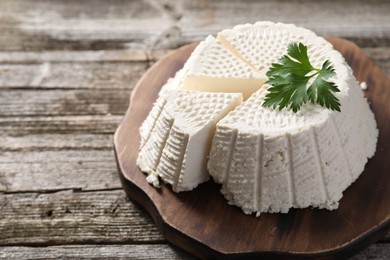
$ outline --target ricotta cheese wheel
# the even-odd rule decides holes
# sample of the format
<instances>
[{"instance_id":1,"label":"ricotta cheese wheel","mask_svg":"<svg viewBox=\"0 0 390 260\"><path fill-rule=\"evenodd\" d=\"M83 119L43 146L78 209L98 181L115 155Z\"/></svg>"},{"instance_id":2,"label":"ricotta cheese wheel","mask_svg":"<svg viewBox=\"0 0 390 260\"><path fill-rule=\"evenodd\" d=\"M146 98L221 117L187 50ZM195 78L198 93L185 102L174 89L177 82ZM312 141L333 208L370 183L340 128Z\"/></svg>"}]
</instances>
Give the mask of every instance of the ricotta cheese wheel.
<instances>
[{"instance_id":1,"label":"ricotta cheese wheel","mask_svg":"<svg viewBox=\"0 0 390 260\"><path fill-rule=\"evenodd\" d=\"M311 31L294 25L268 22L259 22L255 24L240 25L220 32L217 37L210 36L198 45L182 69L162 87L157 101L140 129L141 142L137 165L148 174L147 181L158 188L160 179L171 185L174 192L191 190L212 176L215 181L222 184L221 192L230 204L238 206L247 214L269 212L287 212L291 208L317 207L332 210L337 208L344 190L360 176L367 161L375 152L378 133L374 116L350 68L340 53L335 50L331 44ZM341 105L341 112L333 111L307 102L296 114L288 109L279 110L262 106L269 87L265 73L286 52L289 44L299 42L307 46L310 62L315 67L321 67L324 61L329 60L335 69L336 75L329 79L341 89L336 95Z\"/></svg>"},{"instance_id":2,"label":"ricotta cheese wheel","mask_svg":"<svg viewBox=\"0 0 390 260\"><path fill-rule=\"evenodd\" d=\"M229 30L225 30L220 33L222 41L227 41L224 45L259 70L267 69L280 57L286 53L289 43L300 42L308 46L308 55L314 67L320 67L325 60L330 60L337 75L330 79L339 87L340 92L336 94L341 104L341 112L332 111L318 105L306 104L296 113L286 109L279 110L262 106L269 86L265 85L251 96L248 100L218 122L210 153L208 168L210 174L216 182L222 183L222 192L230 204L240 206L245 213L279 212L286 213L291 208L317 207L331 210L337 208L343 192L362 172L367 159L374 155L378 133L374 117L351 70L340 53L333 49L330 43L308 30L291 25L260 22L253 25L241 25Z\"/></svg>"},{"instance_id":3,"label":"ricotta cheese wheel","mask_svg":"<svg viewBox=\"0 0 390 260\"><path fill-rule=\"evenodd\" d=\"M180 90L166 90L160 96L156 102L150 113L140 128L141 141L139 154L137 160L137 164L143 172L148 173L147 181L157 187L159 186L159 177L165 182L171 184L173 190L177 192L191 190L201 183L209 179L209 175L206 168L207 160L211 142L215 129L215 124L229 112L242 102L242 93L223 93L199 92Z\"/></svg>"}]
</instances>

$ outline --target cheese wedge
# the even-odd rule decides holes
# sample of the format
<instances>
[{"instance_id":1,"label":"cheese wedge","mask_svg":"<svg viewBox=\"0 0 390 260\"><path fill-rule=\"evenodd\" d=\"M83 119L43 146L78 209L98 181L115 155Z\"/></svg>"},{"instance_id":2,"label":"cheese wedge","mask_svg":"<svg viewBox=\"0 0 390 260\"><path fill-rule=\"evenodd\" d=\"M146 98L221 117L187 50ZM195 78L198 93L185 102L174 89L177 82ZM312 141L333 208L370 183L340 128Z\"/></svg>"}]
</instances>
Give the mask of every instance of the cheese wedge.
<instances>
[{"instance_id":1,"label":"cheese wedge","mask_svg":"<svg viewBox=\"0 0 390 260\"><path fill-rule=\"evenodd\" d=\"M164 181L172 185L172 189L177 192L194 189L199 184L209 179L206 167L208 154L216 123L229 112L242 102L242 93L224 93L198 92L179 90L175 91L167 90L160 95L151 112L139 130L150 134L142 134L140 150L137 163L141 170L149 174L147 178L149 182L158 188L159 184L158 176Z\"/></svg>"},{"instance_id":2,"label":"cheese wedge","mask_svg":"<svg viewBox=\"0 0 390 260\"><path fill-rule=\"evenodd\" d=\"M337 75L331 80L339 86L341 92L337 94L341 104L341 112L332 111L314 104L305 104L297 114L287 109L278 110L261 106L269 86L265 86L252 95L248 100L226 116L218 124L212 144L208 166L209 172L216 182L222 183L222 192L230 204L240 206L245 213L279 212L286 213L291 208L317 207L331 210L337 208L343 192L361 174L367 159L374 155L378 133L374 117L349 67L342 56L324 39L307 30L290 25L276 24L266 22L253 25L245 25L221 32L241 56L257 68L267 68L285 52L289 43L299 41L307 45L310 58L315 67L319 67L324 60L329 59L334 66Z\"/></svg>"},{"instance_id":3,"label":"cheese wedge","mask_svg":"<svg viewBox=\"0 0 390 260\"><path fill-rule=\"evenodd\" d=\"M184 66L183 70L185 74L184 78L179 89L187 90L211 92L243 93L244 99L248 99L250 95L261 87L266 82L267 78L263 72L257 71L245 62L240 59L230 51L223 47L223 45L210 35L205 41L201 42Z\"/></svg>"}]
</instances>

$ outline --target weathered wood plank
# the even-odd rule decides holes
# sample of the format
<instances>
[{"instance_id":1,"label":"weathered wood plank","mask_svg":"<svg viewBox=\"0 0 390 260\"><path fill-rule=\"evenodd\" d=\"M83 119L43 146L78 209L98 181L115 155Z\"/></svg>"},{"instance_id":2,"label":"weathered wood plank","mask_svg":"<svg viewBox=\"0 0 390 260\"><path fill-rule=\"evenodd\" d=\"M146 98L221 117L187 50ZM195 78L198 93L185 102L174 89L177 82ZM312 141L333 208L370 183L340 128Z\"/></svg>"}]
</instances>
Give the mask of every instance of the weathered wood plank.
<instances>
[{"instance_id":1,"label":"weathered wood plank","mask_svg":"<svg viewBox=\"0 0 390 260\"><path fill-rule=\"evenodd\" d=\"M108 2L103 0L71 1L57 1L39 0L34 2L23 0L0 1L0 15L1 19L0 28L0 49L6 50L53 49L107 49L126 48L143 44L153 45L158 38L171 28L173 22L166 8L157 1L145 1L141 0L131 1L112 0Z\"/></svg>"},{"instance_id":2,"label":"weathered wood plank","mask_svg":"<svg viewBox=\"0 0 390 260\"><path fill-rule=\"evenodd\" d=\"M94 150L87 149L73 150L52 150L48 147L44 151L36 151L0 152L0 191L6 192L47 191L66 189L91 190L114 189L118 189L122 187L119 180L114 155L112 149Z\"/></svg>"},{"instance_id":3,"label":"weathered wood plank","mask_svg":"<svg viewBox=\"0 0 390 260\"><path fill-rule=\"evenodd\" d=\"M373 244L375 245L371 245L371 246L355 256L350 259L352 260L364 260L368 259L387 260L390 255L390 244Z\"/></svg>"},{"instance_id":4,"label":"weathered wood plank","mask_svg":"<svg viewBox=\"0 0 390 260\"><path fill-rule=\"evenodd\" d=\"M8 116L56 116L79 115L105 115L109 114L116 115L123 115L127 109L129 104L130 90L124 89L92 89L88 90L82 89L80 90L76 89L60 90L56 89L44 90L40 89L36 90L9 89L0 91L0 117Z\"/></svg>"},{"instance_id":5,"label":"weathered wood plank","mask_svg":"<svg viewBox=\"0 0 390 260\"><path fill-rule=\"evenodd\" d=\"M109 49L148 48L174 48L185 43L203 38L208 34L213 34L224 28L229 28L236 24L261 20L271 20L292 23L312 29L322 35L346 37L358 42L363 46L388 45L390 41L390 22L388 14L390 10L390 4L387 0L365 1L314 1L306 0L284 1L256 1L252 0L240 1L155 1L143 0L124 2L119 0L111 1L73 1L69 4L61 1L54 1L42 0L32 2L25 0L9 0L0 2L0 15L1 19L0 28L0 50L53 50L70 49L74 50Z\"/></svg>"},{"instance_id":6,"label":"weathered wood plank","mask_svg":"<svg viewBox=\"0 0 390 260\"><path fill-rule=\"evenodd\" d=\"M144 73L148 67L149 62L89 62L83 63L75 62L45 63L39 64L0 64L0 88L29 88L50 89L54 88L69 89L123 89L130 90ZM390 74L390 47L384 48L368 48L364 49L368 56L372 58L389 76ZM30 61L27 56L26 61ZM96 93L91 93L91 95L96 95Z\"/></svg>"},{"instance_id":7,"label":"weathered wood plank","mask_svg":"<svg viewBox=\"0 0 390 260\"><path fill-rule=\"evenodd\" d=\"M162 244L154 244L152 245L77 245L61 246L39 247L0 247L0 259L14 260L27 259L95 259L157 259L167 259L171 260L180 259L196 259L183 251L170 245Z\"/></svg>"},{"instance_id":8,"label":"weathered wood plank","mask_svg":"<svg viewBox=\"0 0 390 260\"><path fill-rule=\"evenodd\" d=\"M75 134L71 135L51 134L38 134L16 137L0 135L0 191L7 192L44 191L53 191L64 189L93 190L106 189L116 189L121 187L118 177L112 149L112 135L95 135L89 134L79 135Z\"/></svg>"},{"instance_id":9,"label":"weathered wood plank","mask_svg":"<svg viewBox=\"0 0 390 260\"><path fill-rule=\"evenodd\" d=\"M144 46L140 46L134 49L114 50L88 50L82 51L68 50L50 51L46 50L42 51L0 51L0 63L32 63L55 62L82 62L80 63L89 62L125 62L148 61L153 61L157 60L168 53L172 49L151 49Z\"/></svg>"},{"instance_id":10,"label":"weathered wood plank","mask_svg":"<svg viewBox=\"0 0 390 260\"><path fill-rule=\"evenodd\" d=\"M0 51L0 63L11 64L39 64L47 62L75 62L79 63L90 62L138 62L142 61L147 62L158 60L174 49L154 49L141 48L137 49L114 50L76 51L71 50L61 51L41 51L37 52L31 51ZM364 52L373 58L378 57L383 57L383 59L390 59L390 46L385 47L370 47L362 48Z\"/></svg>"},{"instance_id":11,"label":"weathered wood plank","mask_svg":"<svg viewBox=\"0 0 390 260\"><path fill-rule=\"evenodd\" d=\"M104 88L131 89L149 66L144 62L118 62L114 63L106 62L96 62L82 63L74 62L52 63L46 62L39 64L0 64L0 88L24 88L28 87L43 88L87 88L100 89Z\"/></svg>"},{"instance_id":12,"label":"weathered wood plank","mask_svg":"<svg viewBox=\"0 0 390 260\"><path fill-rule=\"evenodd\" d=\"M162 237L154 224L146 213L127 199L124 191L120 190L115 191L83 192L64 191L46 194L33 194L29 193L17 194L2 194L0 206L0 245L30 245L34 244L47 245L85 243L116 243L155 242L163 241Z\"/></svg>"},{"instance_id":13,"label":"weathered wood plank","mask_svg":"<svg viewBox=\"0 0 390 260\"><path fill-rule=\"evenodd\" d=\"M182 40L186 42L204 37L204 35L216 32L223 28L230 28L236 24L247 23L252 23L259 20L269 20L279 22L293 23L313 30L320 35L329 36L337 36L351 39L358 42L361 46L380 45L387 46L390 41L390 5L389 1L381 0L371 2L365 1L312 1L308 0L298 1L258 1L246 0L244 1L191 1L185 2L183 13L183 17L180 22L180 26L182 30Z\"/></svg>"},{"instance_id":14,"label":"weathered wood plank","mask_svg":"<svg viewBox=\"0 0 390 260\"><path fill-rule=\"evenodd\" d=\"M113 134L123 117L124 116L105 115L107 116L64 116L42 117L0 117L0 134L4 134L14 136L19 136L29 134L67 134L71 133L76 134L82 133L97 134Z\"/></svg>"},{"instance_id":15,"label":"weathered wood plank","mask_svg":"<svg viewBox=\"0 0 390 260\"><path fill-rule=\"evenodd\" d=\"M86 149L112 149L112 141L113 137L110 135L100 134L74 134L70 135L58 134L35 134L37 135L12 136L0 135L0 151L18 151L26 153L35 150L41 150L39 151L48 150L52 151L55 150Z\"/></svg>"},{"instance_id":16,"label":"weathered wood plank","mask_svg":"<svg viewBox=\"0 0 390 260\"><path fill-rule=\"evenodd\" d=\"M18 246L10 247L0 247L0 259L59 259L57 258L66 259L129 259L127 258L136 259L196 259L196 258L177 248L170 245L160 244L154 245L77 245L61 246L39 247L22 247ZM387 260L390 253L390 244L375 244L349 259L354 260L367 260L365 259Z\"/></svg>"},{"instance_id":17,"label":"weathered wood plank","mask_svg":"<svg viewBox=\"0 0 390 260\"><path fill-rule=\"evenodd\" d=\"M146 212L127 199L125 193L121 190L90 192L74 192L70 190L45 194L33 193L11 194L2 194L0 206L0 245L50 245L84 243L127 243L144 242L153 243L165 241Z\"/></svg>"}]
</instances>

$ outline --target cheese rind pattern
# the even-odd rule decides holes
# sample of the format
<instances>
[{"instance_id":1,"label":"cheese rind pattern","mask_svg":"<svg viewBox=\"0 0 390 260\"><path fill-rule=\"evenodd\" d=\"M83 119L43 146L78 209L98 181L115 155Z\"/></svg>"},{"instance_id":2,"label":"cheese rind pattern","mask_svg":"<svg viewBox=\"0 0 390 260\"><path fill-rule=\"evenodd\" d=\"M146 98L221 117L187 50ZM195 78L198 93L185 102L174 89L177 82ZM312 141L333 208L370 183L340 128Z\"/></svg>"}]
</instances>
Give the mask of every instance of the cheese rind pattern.
<instances>
[{"instance_id":1,"label":"cheese rind pattern","mask_svg":"<svg viewBox=\"0 0 390 260\"><path fill-rule=\"evenodd\" d=\"M159 178L171 185L173 190L177 192L190 190L194 188L199 184L209 179L209 175L207 171L207 158L215 128L215 124L229 112L242 102L242 93L224 93L198 92L179 90L171 90L165 89L156 102L155 105L141 127L141 131L149 130L149 134L141 133L141 144L139 154L137 160L137 164L143 172L148 174L147 181L156 187L160 187Z\"/></svg>"}]
</instances>

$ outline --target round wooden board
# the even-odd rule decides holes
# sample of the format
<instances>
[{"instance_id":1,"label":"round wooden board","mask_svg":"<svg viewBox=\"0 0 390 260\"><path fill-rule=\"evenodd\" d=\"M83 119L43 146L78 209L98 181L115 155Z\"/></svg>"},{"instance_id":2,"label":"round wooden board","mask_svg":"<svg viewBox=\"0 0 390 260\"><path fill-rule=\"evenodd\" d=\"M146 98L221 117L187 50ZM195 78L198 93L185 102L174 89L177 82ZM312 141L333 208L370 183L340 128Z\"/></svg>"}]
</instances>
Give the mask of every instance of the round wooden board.
<instances>
[{"instance_id":1,"label":"round wooden board","mask_svg":"<svg viewBox=\"0 0 390 260\"><path fill-rule=\"evenodd\" d=\"M163 235L172 243L202 258L219 257L289 257L344 258L361 250L385 235L390 226L390 89L390 80L354 43L338 38L327 38L343 55L352 68L358 80L367 82L369 88L365 92L376 118L379 130L379 139L375 156L369 160L362 175L344 193L339 209L332 211L313 209L293 209L287 214L262 214L258 219L253 215L244 215L238 207L228 205L220 192L220 187L211 180L190 192L174 193L166 184L160 189L156 189L147 183L144 175L136 165L140 137L138 129L150 110L162 85L181 68L197 44L187 45L172 52L155 64L140 80L131 95L130 106L114 137L114 143L117 162L123 185L129 197L147 210Z\"/></svg>"}]
</instances>

